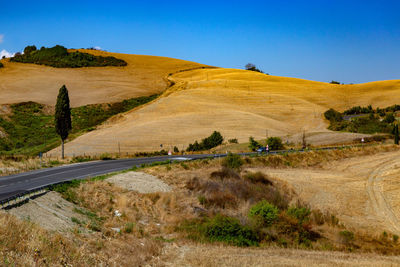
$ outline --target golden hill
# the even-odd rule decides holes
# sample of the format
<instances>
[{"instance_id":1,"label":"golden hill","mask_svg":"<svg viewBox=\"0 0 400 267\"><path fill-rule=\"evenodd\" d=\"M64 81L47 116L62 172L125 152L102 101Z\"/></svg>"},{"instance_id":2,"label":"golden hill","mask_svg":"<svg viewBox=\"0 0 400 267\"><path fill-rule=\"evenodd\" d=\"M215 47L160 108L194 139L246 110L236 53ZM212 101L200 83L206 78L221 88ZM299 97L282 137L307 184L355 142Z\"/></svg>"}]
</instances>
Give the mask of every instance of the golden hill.
<instances>
[{"instance_id":1,"label":"golden hill","mask_svg":"<svg viewBox=\"0 0 400 267\"><path fill-rule=\"evenodd\" d=\"M166 86L164 78L167 74L175 71L205 66L198 63L163 57L121 54L92 50L79 50L82 52L105 56L113 56L125 60L129 65L125 67L100 67L78 68L74 69L68 68L54 68L40 65L8 62L8 60L1 60L5 67L0 69L0 104L7 104L28 101L35 101L43 104L54 105L60 87L65 84L69 90L71 105L75 107L90 104L115 102L130 98L149 95L162 92Z\"/></svg>"},{"instance_id":2,"label":"golden hill","mask_svg":"<svg viewBox=\"0 0 400 267\"><path fill-rule=\"evenodd\" d=\"M176 145L179 149L186 148L189 143L209 135L215 130L220 131L226 139L237 138L243 143L251 136L262 139L266 136L280 136L285 140L299 142L302 131L306 131L308 141L316 144L345 142L354 139L356 135L348 133L335 133L326 129L327 123L323 118L323 112L332 107L341 111L355 105L369 105L383 107L400 102L400 80L385 81L353 85L336 85L299 79L264 75L256 72L242 70L217 68L219 69L202 69L180 72L168 77L176 83L165 92L160 99L143 107L111 119L97 130L79 137L66 145L67 154L118 152L118 142L122 152L149 151L159 150L161 144L168 149Z\"/></svg>"}]
</instances>

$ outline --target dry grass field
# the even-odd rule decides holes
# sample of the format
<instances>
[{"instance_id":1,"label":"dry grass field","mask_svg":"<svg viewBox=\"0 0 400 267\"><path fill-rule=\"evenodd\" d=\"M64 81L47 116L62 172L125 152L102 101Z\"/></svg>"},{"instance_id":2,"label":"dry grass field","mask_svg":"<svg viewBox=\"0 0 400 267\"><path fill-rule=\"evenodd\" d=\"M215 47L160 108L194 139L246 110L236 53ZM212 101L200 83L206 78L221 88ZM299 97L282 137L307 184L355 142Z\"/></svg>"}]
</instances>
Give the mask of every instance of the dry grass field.
<instances>
[{"instance_id":1,"label":"dry grass field","mask_svg":"<svg viewBox=\"0 0 400 267\"><path fill-rule=\"evenodd\" d=\"M5 67L0 69L0 104L8 104L29 101L33 101L44 104L55 105L57 95L60 87L64 84L68 87L72 107L74 107L90 104L115 102L130 98L149 95L162 92L166 88L166 83L164 77L169 73L184 69L196 68L204 65L192 62L169 58L152 56L132 55L105 52L94 50L84 50L82 49L78 51L105 56L113 56L124 60L129 64L125 67L100 67L78 68L74 69L68 68L54 68L40 65L20 63L12 63L7 60L1 60Z\"/></svg>"},{"instance_id":2,"label":"dry grass field","mask_svg":"<svg viewBox=\"0 0 400 267\"><path fill-rule=\"evenodd\" d=\"M400 170L396 161L400 153L397 146L391 145L271 156L246 158L241 172L242 178L247 173L262 172L278 187L293 195L292 204L300 200L314 209L334 215L339 219L339 223L334 225L326 222L321 225L312 225L313 229L325 238L312 244L314 249L300 247L281 248L277 243L264 243L259 247L241 248L219 243L202 243L190 239L176 227L184 220L214 215L218 210L232 216L247 216L251 200L241 201L238 193L238 206L225 206L221 208L202 204L196 193L187 185L195 178L217 182L218 178L211 178L213 173L221 169L221 160L204 160L146 168L141 171L154 175L151 182L141 184L142 189L138 189L140 172L128 172L111 177L103 181L90 181L71 188L64 194L73 204L65 200L57 193L53 192L2 215L0 253L4 264L43 265L61 266L70 264L74 266L88 265L149 266L383 266L400 266L399 243L393 240L395 234L400 234L398 218L400 213L397 203L400 187L396 180ZM355 233L354 252L348 252L340 239L340 232L345 228ZM46 209L42 217L36 215L38 210ZM320 247L328 241L332 245ZM65 231L65 225L74 230ZM166 185L169 190L160 190ZM198 213L202 208L206 213ZM47 222L52 222L50 230ZM116 211L123 215L115 216ZM19 220L10 214L24 219ZM120 234L114 230L120 228ZM383 231L388 233L385 238Z\"/></svg>"},{"instance_id":3,"label":"dry grass field","mask_svg":"<svg viewBox=\"0 0 400 267\"><path fill-rule=\"evenodd\" d=\"M250 135L260 140L267 135L282 137L284 141L300 142L303 129L306 133L308 142L315 144L342 143L351 141L360 135L330 132L326 129L327 123L323 117L323 112L332 107L341 111L355 105L369 105L384 107L399 102L400 80L395 80L353 85L337 85L300 79L271 76L244 70L215 68L217 69L202 69L180 72L168 77L176 84L169 88L160 99L144 107L110 120L97 130L82 136L67 144L66 149L67 154L118 152L118 143L120 143L121 152L152 151L160 149L160 143L167 149L176 145L179 149L186 148L188 144L210 135L215 130L220 131L226 139L236 138L241 142L247 141Z\"/></svg>"}]
</instances>

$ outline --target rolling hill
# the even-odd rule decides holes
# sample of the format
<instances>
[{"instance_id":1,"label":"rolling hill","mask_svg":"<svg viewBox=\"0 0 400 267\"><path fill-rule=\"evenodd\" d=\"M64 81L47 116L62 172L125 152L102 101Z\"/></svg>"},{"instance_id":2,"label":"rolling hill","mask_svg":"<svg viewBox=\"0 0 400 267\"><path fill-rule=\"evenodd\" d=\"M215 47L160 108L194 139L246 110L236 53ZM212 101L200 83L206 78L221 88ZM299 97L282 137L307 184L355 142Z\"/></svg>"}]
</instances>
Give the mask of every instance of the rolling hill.
<instances>
[{"instance_id":1,"label":"rolling hill","mask_svg":"<svg viewBox=\"0 0 400 267\"><path fill-rule=\"evenodd\" d=\"M130 98L149 95L162 92L167 85L163 78L169 73L180 70L206 66L197 63L164 57L118 54L101 51L80 49L79 51L104 56L111 56L125 60L129 65L125 67L96 67L78 68L74 69L70 68L54 68L41 65L8 62L8 60L1 60L5 67L0 69L0 104L7 104L31 101L49 105L55 105L56 98L60 87L64 84L68 87L72 107L76 107L88 104L107 103L120 101Z\"/></svg>"},{"instance_id":2,"label":"rolling hill","mask_svg":"<svg viewBox=\"0 0 400 267\"><path fill-rule=\"evenodd\" d=\"M161 143L167 150L176 145L179 149L186 148L189 143L207 136L215 130L220 131L226 139L236 138L241 142L247 141L250 135L260 139L266 136L280 136L285 140L299 142L303 131L306 132L308 143L321 144L348 142L361 135L333 132L326 129L327 123L323 117L323 112L332 107L341 110L357 105L387 106L399 102L400 80L385 81L353 85L337 85L300 79L271 76L250 71L234 69L213 68L215 69L200 69L178 72L168 77L174 84L157 101L138 109L111 119L97 130L82 136L67 144L66 151L71 154L117 152L120 146L121 152L146 151L159 150Z\"/></svg>"}]
</instances>

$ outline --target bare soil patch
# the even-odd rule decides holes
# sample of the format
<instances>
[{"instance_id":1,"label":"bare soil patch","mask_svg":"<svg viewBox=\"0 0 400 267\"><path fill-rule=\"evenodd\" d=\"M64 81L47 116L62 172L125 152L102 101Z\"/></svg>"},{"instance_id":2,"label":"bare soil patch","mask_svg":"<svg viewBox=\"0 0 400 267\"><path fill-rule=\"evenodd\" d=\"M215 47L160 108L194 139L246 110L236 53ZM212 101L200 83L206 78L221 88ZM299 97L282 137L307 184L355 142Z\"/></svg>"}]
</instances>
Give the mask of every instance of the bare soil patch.
<instances>
[{"instance_id":1,"label":"bare soil patch","mask_svg":"<svg viewBox=\"0 0 400 267\"><path fill-rule=\"evenodd\" d=\"M81 214L76 212L78 207L62 198L60 194L55 192L48 192L48 193L35 199L31 200L27 203L21 206L11 209L7 212L23 220L27 220L36 224L47 230L50 230L63 232L67 232L79 226L73 222L72 218L75 218L81 222L89 221L87 217Z\"/></svg>"},{"instance_id":2,"label":"bare soil patch","mask_svg":"<svg viewBox=\"0 0 400 267\"><path fill-rule=\"evenodd\" d=\"M172 188L161 180L154 176L146 173L141 172L137 172L131 171L133 172L129 172L115 175L107 179L106 181L110 182L118 186L129 190L136 191L140 193L170 192Z\"/></svg>"}]
</instances>

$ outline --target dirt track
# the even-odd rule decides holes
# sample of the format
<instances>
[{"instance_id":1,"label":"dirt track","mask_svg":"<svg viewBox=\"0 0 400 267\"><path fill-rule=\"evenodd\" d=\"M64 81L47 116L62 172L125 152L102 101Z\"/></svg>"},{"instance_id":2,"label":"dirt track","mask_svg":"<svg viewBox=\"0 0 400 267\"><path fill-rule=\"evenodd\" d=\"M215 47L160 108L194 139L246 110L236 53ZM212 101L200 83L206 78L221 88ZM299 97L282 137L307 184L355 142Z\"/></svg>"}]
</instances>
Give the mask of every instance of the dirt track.
<instances>
[{"instance_id":1,"label":"dirt track","mask_svg":"<svg viewBox=\"0 0 400 267\"><path fill-rule=\"evenodd\" d=\"M314 208L326 210L338 215L340 221L350 228L368 232L376 235L380 234L384 231L388 231L400 235L400 163L398 160L400 152L381 153L376 155L348 159L329 163L323 169L263 169L261 170L276 178L285 181L293 187L300 197L307 202Z\"/></svg>"}]
</instances>

